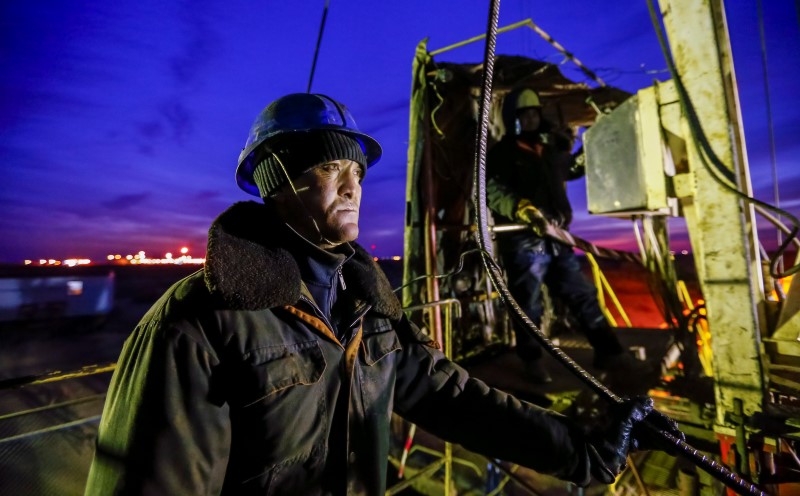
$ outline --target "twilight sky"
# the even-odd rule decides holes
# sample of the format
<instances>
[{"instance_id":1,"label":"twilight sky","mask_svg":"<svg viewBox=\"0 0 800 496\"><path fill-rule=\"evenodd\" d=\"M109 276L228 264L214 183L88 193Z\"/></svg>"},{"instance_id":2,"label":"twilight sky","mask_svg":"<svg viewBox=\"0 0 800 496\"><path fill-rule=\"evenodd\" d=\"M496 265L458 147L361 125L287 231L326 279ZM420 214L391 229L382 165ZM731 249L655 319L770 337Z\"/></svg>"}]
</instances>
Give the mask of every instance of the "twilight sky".
<instances>
[{"instance_id":1,"label":"twilight sky","mask_svg":"<svg viewBox=\"0 0 800 496\"><path fill-rule=\"evenodd\" d=\"M18 263L25 259L81 257L101 261L110 253L135 253L141 250L157 257L186 245L196 257L204 254L208 224L232 202L253 199L238 189L233 178L237 159L255 115L268 103L283 94L306 91L324 1L177 1L97 2L85 0L9 1L0 7L0 155L4 177L0 185L0 262ZM431 51L485 32L488 2L473 0L407 0L400 2L332 0L312 89L347 103L362 130L374 136L384 147L384 158L370 170L364 185L360 242L379 256L401 255L412 57L418 41L428 36ZM500 26L531 18L609 83L632 92L668 78L644 0L547 2L539 0L502 0ZM800 17L794 0L763 0L768 70L781 206L800 216L800 83ZM728 0L727 7L753 183L757 198L773 202L773 178L756 0ZM576 211L575 233L609 247L630 247L633 239L628 222L585 215L585 181L571 182L569 191ZM561 64L563 57L528 28L500 35L497 54L522 55ZM436 56L439 61L480 62L483 42ZM576 82L586 79L571 63L562 64L562 71Z\"/></svg>"}]
</instances>

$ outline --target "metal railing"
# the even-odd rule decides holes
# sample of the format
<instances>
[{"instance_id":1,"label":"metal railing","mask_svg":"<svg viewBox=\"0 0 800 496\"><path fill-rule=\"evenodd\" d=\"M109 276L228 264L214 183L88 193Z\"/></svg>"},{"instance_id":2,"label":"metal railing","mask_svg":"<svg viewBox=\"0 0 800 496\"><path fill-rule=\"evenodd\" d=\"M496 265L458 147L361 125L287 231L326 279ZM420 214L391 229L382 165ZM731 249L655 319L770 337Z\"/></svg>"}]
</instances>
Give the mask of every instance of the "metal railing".
<instances>
[{"instance_id":1,"label":"metal railing","mask_svg":"<svg viewBox=\"0 0 800 496\"><path fill-rule=\"evenodd\" d=\"M82 495L93 451L94 441L106 392L106 380L98 375L110 373L116 366L112 364L93 365L70 371L60 371L0 380L0 392L3 408L10 411L0 414L0 494L49 494Z\"/></svg>"}]
</instances>

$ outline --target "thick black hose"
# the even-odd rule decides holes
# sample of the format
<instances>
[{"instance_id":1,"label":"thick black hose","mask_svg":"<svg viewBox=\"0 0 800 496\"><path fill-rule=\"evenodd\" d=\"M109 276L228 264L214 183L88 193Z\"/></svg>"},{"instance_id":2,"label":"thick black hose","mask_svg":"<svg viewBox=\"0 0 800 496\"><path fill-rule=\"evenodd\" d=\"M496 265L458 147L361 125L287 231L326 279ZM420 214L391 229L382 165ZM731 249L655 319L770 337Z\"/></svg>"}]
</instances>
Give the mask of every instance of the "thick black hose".
<instances>
[{"instance_id":1,"label":"thick black hose","mask_svg":"<svg viewBox=\"0 0 800 496\"><path fill-rule=\"evenodd\" d=\"M478 229L476 234L485 267L491 281L516 322L530 332L545 349L600 396L613 403L622 403L623 399L612 392L558 348L552 344L549 340L524 312L511 295L499 269L493 259L493 253L488 231L488 214L486 200L486 160L488 137L489 118L492 102L492 84L499 13L499 0L490 0L490 5L485 50L478 127L475 146L476 152L473 189L475 193L473 198L474 208L476 212ZM644 424L650 429L659 434L664 442L670 445L677 453L686 458L727 486L742 495L766 495L756 487L679 439L648 424Z\"/></svg>"}]
</instances>

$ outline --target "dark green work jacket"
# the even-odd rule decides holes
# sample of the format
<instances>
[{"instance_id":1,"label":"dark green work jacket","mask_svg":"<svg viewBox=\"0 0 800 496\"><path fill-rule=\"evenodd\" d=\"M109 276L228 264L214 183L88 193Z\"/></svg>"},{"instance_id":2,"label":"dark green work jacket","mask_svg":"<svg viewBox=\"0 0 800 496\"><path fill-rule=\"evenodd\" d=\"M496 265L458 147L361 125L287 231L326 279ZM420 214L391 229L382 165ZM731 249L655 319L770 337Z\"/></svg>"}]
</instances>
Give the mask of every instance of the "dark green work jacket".
<instances>
[{"instance_id":1,"label":"dark green work jacket","mask_svg":"<svg viewBox=\"0 0 800 496\"><path fill-rule=\"evenodd\" d=\"M317 314L292 256L281 246L285 227L270 221L275 216L266 205L250 202L235 204L211 225L206 268L176 283L148 312L125 343L108 394L86 492L91 495L134 494L173 495L248 495L383 494L390 443L389 428L392 411L438 436L489 456L508 460L579 483L589 482L589 464L584 436L564 417L516 399L470 377L464 369L446 359L430 340L405 318L384 274L362 248L354 244L355 254L343 265L343 277L354 298L352 335L344 347Z\"/></svg>"}]
</instances>

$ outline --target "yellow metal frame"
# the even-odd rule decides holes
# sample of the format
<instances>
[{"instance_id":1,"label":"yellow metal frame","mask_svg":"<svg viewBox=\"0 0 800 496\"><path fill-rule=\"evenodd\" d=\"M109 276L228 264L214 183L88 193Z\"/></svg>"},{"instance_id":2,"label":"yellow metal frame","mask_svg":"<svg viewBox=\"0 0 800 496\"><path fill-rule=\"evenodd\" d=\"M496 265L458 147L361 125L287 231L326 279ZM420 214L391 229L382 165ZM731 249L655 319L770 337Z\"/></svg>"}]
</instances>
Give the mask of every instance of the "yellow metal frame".
<instances>
[{"instance_id":1,"label":"yellow metal frame","mask_svg":"<svg viewBox=\"0 0 800 496\"><path fill-rule=\"evenodd\" d=\"M617 323L606 304L605 295L607 293L611 301L628 328L632 327L631 322L611 286L594 257L591 253L586 252L585 254L591 265L594 281L597 291L597 295L600 306L603 313L611 324L616 327Z\"/></svg>"}]
</instances>

